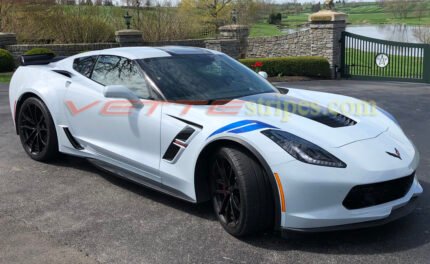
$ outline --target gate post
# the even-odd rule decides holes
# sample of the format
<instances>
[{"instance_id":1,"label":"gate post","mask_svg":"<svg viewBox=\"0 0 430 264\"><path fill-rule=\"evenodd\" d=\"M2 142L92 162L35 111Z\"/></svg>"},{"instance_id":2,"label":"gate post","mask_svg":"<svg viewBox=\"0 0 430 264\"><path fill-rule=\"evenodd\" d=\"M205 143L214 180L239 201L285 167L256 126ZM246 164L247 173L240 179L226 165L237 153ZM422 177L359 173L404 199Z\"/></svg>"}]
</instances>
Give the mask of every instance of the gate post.
<instances>
[{"instance_id":1,"label":"gate post","mask_svg":"<svg viewBox=\"0 0 430 264\"><path fill-rule=\"evenodd\" d=\"M347 73L348 75L346 68L345 56L346 52L346 45L345 40L346 42L346 36L345 31L341 33L341 38L340 43L341 45L340 68L339 70L341 77L347 77Z\"/></svg>"},{"instance_id":2,"label":"gate post","mask_svg":"<svg viewBox=\"0 0 430 264\"><path fill-rule=\"evenodd\" d=\"M329 62L333 79L336 75L337 71L341 66L342 47L341 44L342 32L344 32L346 28L346 20L347 16L346 14L328 10L322 10L309 16L311 32L311 56L321 56L326 58Z\"/></svg>"},{"instance_id":3,"label":"gate post","mask_svg":"<svg viewBox=\"0 0 430 264\"><path fill-rule=\"evenodd\" d=\"M127 30L120 30L115 32L115 38L117 43L122 47L138 46L142 46L143 44L143 34L141 31L129 29L125 29Z\"/></svg>"},{"instance_id":4,"label":"gate post","mask_svg":"<svg viewBox=\"0 0 430 264\"><path fill-rule=\"evenodd\" d=\"M430 83L430 45L426 45L424 49L424 54L423 61L424 59L423 76L424 80L426 83Z\"/></svg>"},{"instance_id":5,"label":"gate post","mask_svg":"<svg viewBox=\"0 0 430 264\"><path fill-rule=\"evenodd\" d=\"M217 39L207 40L205 43L206 48L215 50L223 52L234 58L238 59L246 57L246 53L249 33L249 27L244 25L232 24L234 25L226 25L219 28L219 35Z\"/></svg>"}]
</instances>

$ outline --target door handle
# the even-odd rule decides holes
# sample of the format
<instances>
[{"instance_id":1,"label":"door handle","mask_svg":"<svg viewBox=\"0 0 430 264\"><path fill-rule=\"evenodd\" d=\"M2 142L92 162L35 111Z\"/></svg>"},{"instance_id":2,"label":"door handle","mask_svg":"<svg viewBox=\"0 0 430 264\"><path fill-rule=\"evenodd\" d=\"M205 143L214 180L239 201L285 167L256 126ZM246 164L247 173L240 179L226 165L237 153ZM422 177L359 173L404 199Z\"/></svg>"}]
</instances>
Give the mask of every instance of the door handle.
<instances>
[{"instance_id":1,"label":"door handle","mask_svg":"<svg viewBox=\"0 0 430 264\"><path fill-rule=\"evenodd\" d=\"M67 88L73 83L70 81L66 81L65 83L65 87Z\"/></svg>"}]
</instances>

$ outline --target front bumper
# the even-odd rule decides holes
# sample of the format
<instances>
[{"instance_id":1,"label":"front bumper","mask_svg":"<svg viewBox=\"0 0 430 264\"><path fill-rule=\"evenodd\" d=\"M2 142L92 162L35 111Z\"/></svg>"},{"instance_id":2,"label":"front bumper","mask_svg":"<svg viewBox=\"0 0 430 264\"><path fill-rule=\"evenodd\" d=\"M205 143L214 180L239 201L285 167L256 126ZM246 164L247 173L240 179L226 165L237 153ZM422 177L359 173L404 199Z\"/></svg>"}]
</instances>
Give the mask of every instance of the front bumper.
<instances>
[{"instance_id":1,"label":"front bumper","mask_svg":"<svg viewBox=\"0 0 430 264\"><path fill-rule=\"evenodd\" d=\"M418 198L415 195L407 204L397 208L393 209L391 213L388 217L382 219L369 221L358 223L341 225L324 227L316 228L292 228L284 229L281 231L288 231L311 232L326 232L347 230L356 229L366 228L384 225L391 222L399 219L408 215L413 212L416 207Z\"/></svg>"},{"instance_id":2,"label":"front bumper","mask_svg":"<svg viewBox=\"0 0 430 264\"><path fill-rule=\"evenodd\" d=\"M415 176L411 186L405 195L400 198L376 205L357 209L347 209L342 203L354 186L385 182L405 177L412 174L416 171L419 160L419 154L412 149L402 160L393 158L385 153L386 146L379 147L376 138L371 151L366 155L360 155L372 140L355 143L338 150L337 156L356 155L346 158L348 166L344 169L324 167L306 164L299 161L293 161L271 166L272 171L279 175L284 192L286 210L281 215L281 229L308 231L334 230L355 228L382 223L396 219L413 207L412 200L424 191ZM403 214L397 213L398 209L405 212Z\"/></svg>"}]
</instances>

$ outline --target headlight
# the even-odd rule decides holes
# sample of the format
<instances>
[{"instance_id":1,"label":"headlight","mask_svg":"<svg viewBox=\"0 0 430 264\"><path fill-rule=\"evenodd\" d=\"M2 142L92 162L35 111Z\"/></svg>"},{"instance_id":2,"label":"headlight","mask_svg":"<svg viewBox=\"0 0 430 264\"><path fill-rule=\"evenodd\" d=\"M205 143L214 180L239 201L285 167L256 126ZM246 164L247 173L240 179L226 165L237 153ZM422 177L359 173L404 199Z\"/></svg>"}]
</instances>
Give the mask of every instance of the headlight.
<instances>
[{"instance_id":1,"label":"headlight","mask_svg":"<svg viewBox=\"0 0 430 264\"><path fill-rule=\"evenodd\" d=\"M346 168L346 164L337 158L320 147L312 143L290 133L284 131L278 130L274 130L271 129L260 132L272 140L292 156L298 160L310 164L322 166L342 168Z\"/></svg>"},{"instance_id":2,"label":"headlight","mask_svg":"<svg viewBox=\"0 0 430 264\"><path fill-rule=\"evenodd\" d=\"M399 123L395 117L391 114L383 109L379 107L376 108L381 112L388 118L392 120L392 121L398 125L399 125Z\"/></svg>"}]
</instances>

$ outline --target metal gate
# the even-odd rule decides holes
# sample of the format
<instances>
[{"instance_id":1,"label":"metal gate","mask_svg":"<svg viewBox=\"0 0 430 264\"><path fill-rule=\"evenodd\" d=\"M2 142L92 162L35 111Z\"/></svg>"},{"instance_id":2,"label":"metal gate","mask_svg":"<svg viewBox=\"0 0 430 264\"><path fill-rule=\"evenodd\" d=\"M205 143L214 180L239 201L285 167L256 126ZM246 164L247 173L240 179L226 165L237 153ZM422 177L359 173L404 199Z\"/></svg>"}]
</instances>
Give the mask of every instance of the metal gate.
<instances>
[{"instance_id":1,"label":"metal gate","mask_svg":"<svg viewBox=\"0 0 430 264\"><path fill-rule=\"evenodd\" d=\"M347 32L342 33L341 73L342 77L347 78L369 80L384 80L399 81L422 82L430 83L430 45L422 44L404 43L375 39L354 34Z\"/></svg>"}]
</instances>

